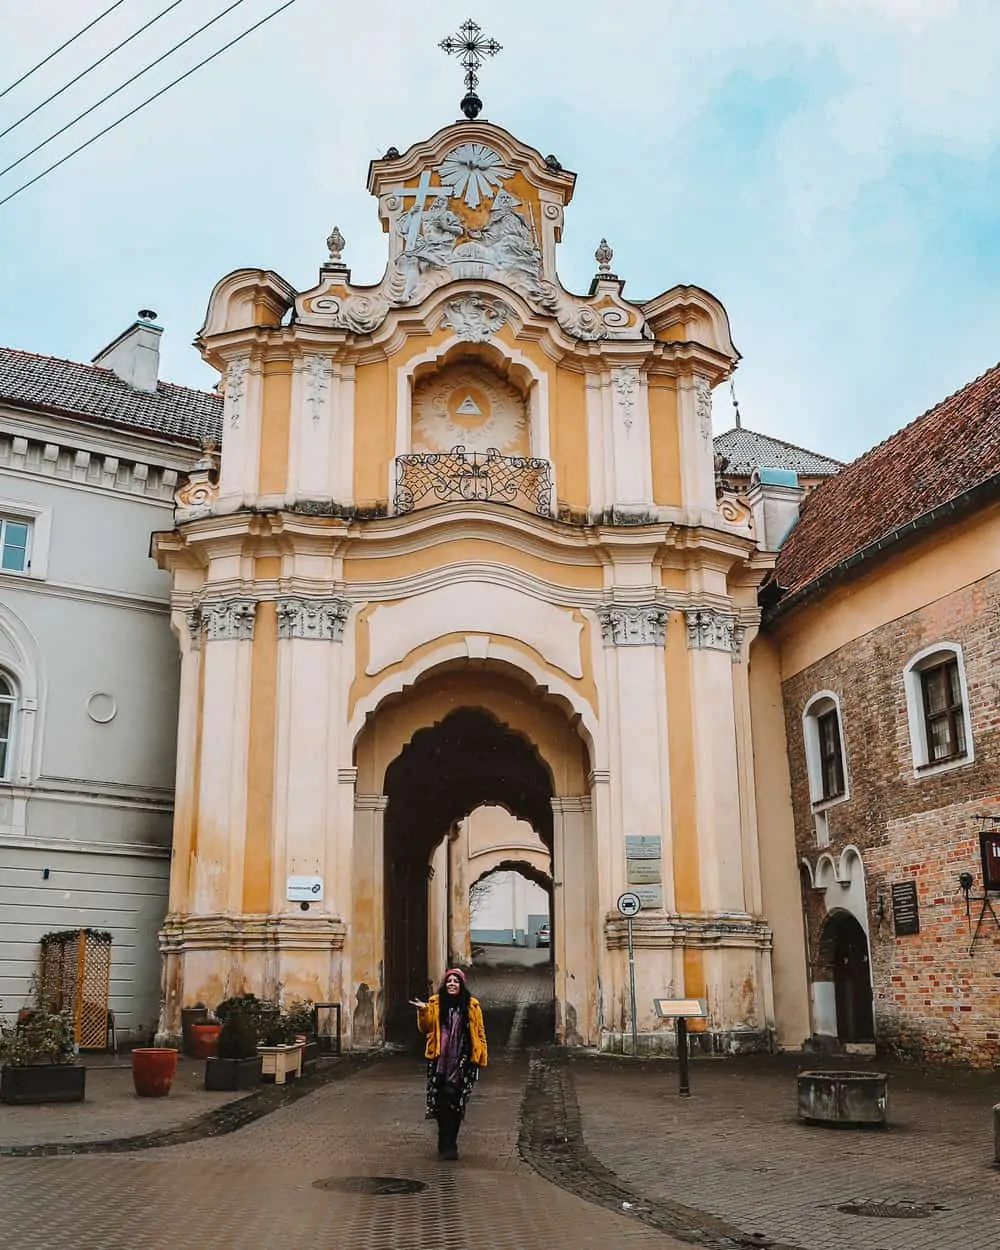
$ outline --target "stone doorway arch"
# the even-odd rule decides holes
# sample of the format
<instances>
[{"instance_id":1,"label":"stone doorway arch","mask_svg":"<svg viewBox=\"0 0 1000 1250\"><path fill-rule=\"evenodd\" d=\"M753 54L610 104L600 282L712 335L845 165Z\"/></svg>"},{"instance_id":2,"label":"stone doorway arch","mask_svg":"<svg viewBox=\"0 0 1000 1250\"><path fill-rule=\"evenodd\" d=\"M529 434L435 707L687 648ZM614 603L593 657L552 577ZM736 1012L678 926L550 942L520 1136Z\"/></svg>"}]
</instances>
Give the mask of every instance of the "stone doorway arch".
<instances>
[{"instance_id":1,"label":"stone doorway arch","mask_svg":"<svg viewBox=\"0 0 1000 1250\"><path fill-rule=\"evenodd\" d=\"M413 1041L413 1020L408 998L425 995L430 979L428 941L428 867L435 849L456 823L483 803L497 804L532 825L552 854L555 951L556 1038L580 1043L597 1039L597 870L588 785L590 768L588 748L563 709L519 675L488 665L475 668L463 666L433 672L378 706L357 738L355 753L357 776L352 954L352 1044L356 1047Z\"/></svg>"},{"instance_id":2,"label":"stone doorway arch","mask_svg":"<svg viewBox=\"0 0 1000 1250\"><path fill-rule=\"evenodd\" d=\"M868 939L858 920L849 911L838 909L829 914L822 929L819 953L820 964L833 984L836 1018L837 1038L842 1043L869 1043L874 1041L873 989Z\"/></svg>"}]
</instances>

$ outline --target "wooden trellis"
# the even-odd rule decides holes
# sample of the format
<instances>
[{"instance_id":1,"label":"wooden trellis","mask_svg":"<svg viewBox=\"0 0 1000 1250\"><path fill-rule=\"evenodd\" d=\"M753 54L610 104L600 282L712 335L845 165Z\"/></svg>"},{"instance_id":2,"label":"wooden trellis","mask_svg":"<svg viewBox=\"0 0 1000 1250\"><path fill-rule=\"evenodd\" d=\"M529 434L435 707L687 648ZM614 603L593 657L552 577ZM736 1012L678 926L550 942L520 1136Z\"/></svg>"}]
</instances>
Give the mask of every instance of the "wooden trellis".
<instances>
[{"instance_id":1,"label":"wooden trellis","mask_svg":"<svg viewBox=\"0 0 1000 1250\"><path fill-rule=\"evenodd\" d=\"M103 1049L107 1046L112 937L108 932L90 929L80 929L47 934L41 939L40 992L43 1003L52 1009L72 1013L75 1041L81 1049Z\"/></svg>"}]
</instances>

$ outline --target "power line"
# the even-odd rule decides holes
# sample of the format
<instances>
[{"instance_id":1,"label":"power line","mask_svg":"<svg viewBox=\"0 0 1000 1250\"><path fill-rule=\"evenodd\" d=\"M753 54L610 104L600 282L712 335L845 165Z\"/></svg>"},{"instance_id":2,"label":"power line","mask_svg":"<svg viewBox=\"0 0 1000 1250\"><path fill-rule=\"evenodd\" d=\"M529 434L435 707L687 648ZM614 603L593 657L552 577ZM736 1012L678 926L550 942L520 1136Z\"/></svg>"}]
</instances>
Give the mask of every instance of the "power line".
<instances>
[{"instance_id":1,"label":"power line","mask_svg":"<svg viewBox=\"0 0 1000 1250\"><path fill-rule=\"evenodd\" d=\"M115 121L9 194L5 198L0 200L1 207L77 154L130 118L178 84L278 15L297 1L286 0L283 4L204 59L179 76Z\"/></svg>"},{"instance_id":2,"label":"power line","mask_svg":"<svg viewBox=\"0 0 1000 1250\"><path fill-rule=\"evenodd\" d=\"M80 121L170 56L240 5L246 0L234 0L229 6L111 91L20 157L0 170L0 177L12 170L74 126Z\"/></svg>"},{"instance_id":3,"label":"power line","mask_svg":"<svg viewBox=\"0 0 1000 1250\"><path fill-rule=\"evenodd\" d=\"M61 45L0 92L0 99L7 94L50 61L67 47L96 25L126 0L117 0L94 19Z\"/></svg>"},{"instance_id":4,"label":"power line","mask_svg":"<svg viewBox=\"0 0 1000 1250\"><path fill-rule=\"evenodd\" d=\"M184 0L173 0L169 5L126 38L67 82L55 92L0 132L0 140L66 91L157 22Z\"/></svg>"}]
</instances>

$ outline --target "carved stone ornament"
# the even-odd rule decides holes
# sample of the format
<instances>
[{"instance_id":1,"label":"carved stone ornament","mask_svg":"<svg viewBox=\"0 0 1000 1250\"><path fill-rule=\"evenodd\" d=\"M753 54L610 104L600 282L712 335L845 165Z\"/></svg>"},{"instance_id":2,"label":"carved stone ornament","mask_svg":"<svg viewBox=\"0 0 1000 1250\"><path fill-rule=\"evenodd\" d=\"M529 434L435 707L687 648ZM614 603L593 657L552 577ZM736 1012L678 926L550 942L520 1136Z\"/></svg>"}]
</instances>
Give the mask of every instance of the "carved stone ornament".
<instances>
[{"instance_id":1,"label":"carved stone ornament","mask_svg":"<svg viewBox=\"0 0 1000 1250\"><path fill-rule=\"evenodd\" d=\"M712 439L712 397L710 384L706 378L697 374L694 380L694 387L696 399L696 415L699 431L703 440L707 442Z\"/></svg>"},{"instance_id":2,"label":"carved stone ornament","mask_svg":"<svg viewBox=\"0 0 1000 1250\"><path fill-rule=\"evenodd\" d=\"M201 605L200 612L206 628L206 641L252 640L256 607L256 602L251 599L230 599L206 602Z\"/></svg>"},{"instance_id":3,"label":"carved stone ornament","mask_svg":"<svg viewBox=\"0 0 1000 1250\"><path fill-rule=\"evenodd\" d=\"M469 451L487 451L493 447L501 452L528 451L528 419L524 401L517 389L501 377L478 365L454 364L418 383L412 399L412 445L414 451L446 452L460 446Z\"/></svg>"},{"instance_id":4,"label":"carved stone ornament","mask_svg":"<svg viewBox=\"0 0 1000 1250\"><path fill-rule=\"evenodd\" d=\"M247 386L246 380L250 363L248 357L240 357L230 361L226 374L224 393L224 399L225 405L228 410L230 428L235 429L239 428Z\"/></svg>"},{"instance_id":5,"label":"carved stone ornament","mask_svg":"<svg viewBox=\"0 0 1000 1250\"><path fill-rule=\"evenodd\" d=\"M668 616L668 608L657 604L642 605L607 605L597 608L604 643L616 646L653 645L665 646L665 633Z\"/></svg>"},{"instance_id":6,"label":"carved stone ornament","mask_svg":"<svg viewBox=\"0 0 1000 1250\"><path fill-rule=\"evenodd\" d=\"M468 294L448 301L441 325L452 330L462 339L471 342L485 342L507 323L510 314L507 306L498 300L473 294Z\"/></svg>"},{"instance_id":7,"label":"carved stone ornament","mask_svg":"<svg viewBox=\"0 0 1000 1250\"><path fill-rule=\"evenodd\" d=\"M612 376L618 399L618 404L626 431L630 431L634 420L635 406L635 394L639 384L639 372L637 368L630 367L612 371Z\"/></svg>"},{"instance_id":8,"label":"carved stone ornament","mask_svg":"<svg viewBox=\"0 0 1000 1250\"><path fill-rule=\"evenodd\" d=\"M694 649L713 649L733 653L737 643L737 619L735 614L714 608L685 610L688 647ZM738 636L742 640L742 629Z\"/></svg>"},{"instance_id":9,"label":"carved stone ornament","mask_svg":"<svg viewBox=\"0 0 1000 1250\"><path fill-rule=\"evenodd\" d=\"M208 439L203 447L203 455L192 467L186 478L174 493L175 504L179 508L191 511L207 511L219 492L218 482L219 458L214 441Z\"/></svg>"},{"instance_id":10,"label":"carved stone ornament","mask_svg":"<svg viewBox=\"0 0 1000 1250\"><path fill-rule=\"evenodd\" d=\"M606 239L602 237L598 246L595 252L595 259L598 263L599 272L604 273L609 273L614 254L613 250L609 245Z\"/></svg>"},{"instance_id":11,"label":"carved stone ornament","mask_svg":"<svg viewBox=\"0 0 1000 1250\"><path fill-rule=\"evenodd\" d=\"M377 291L370 293L341 296L330 294L321 296L311 301L310 310L324 315L331 326L360 334L370 333L383 323L389 311L391 301Z\"/></svg>"},{"instance_id":12,"label":"carved stone ornament","mask_svg":"<svg viewBox=\"0 0 1000 1250\"><path fill-rule=\"evenodd\" d=\"M186 613L186 621L191 640L191 649L197 651L201 649L203 626L203 618L200 610L196 608Z\"/></svg>"},{"instance_id":13,"label":"carved stone ornament","mask_svg":"<svg viewBox=\"0 0 1000 1250\"><path fill-rule=\"evenodd\" d=\"M331 233L326 239L330 262L335 266L341 266L342 262L342 254L347 242L336 224Z\"/></svg>"},{"instance_id":14,"label":"carved stone ornament","mask_svg":"<svg viewBox=\"0 0 1000 1250\"><path fill-rule=\"evenodd\" d=\"M310 639L328 641L342 641L345 625L352 607L349 600L337 598L323 599L295 598L279 598L277 605L278 639Z\"/></svg>"},{"instance_id":15,"label":"carved stone ornament","mask_svg":"<svg viewBox=\"0 0 1000 1250\"><path fill-rule=\"evenodd\" d=\"M331 359L318 354L312 354L305 358L304 365L305 387L305 403L309 410L314 423L318 423L325 405L329 389L329 382L332 372Z\"/></svg>"}]
</instances>

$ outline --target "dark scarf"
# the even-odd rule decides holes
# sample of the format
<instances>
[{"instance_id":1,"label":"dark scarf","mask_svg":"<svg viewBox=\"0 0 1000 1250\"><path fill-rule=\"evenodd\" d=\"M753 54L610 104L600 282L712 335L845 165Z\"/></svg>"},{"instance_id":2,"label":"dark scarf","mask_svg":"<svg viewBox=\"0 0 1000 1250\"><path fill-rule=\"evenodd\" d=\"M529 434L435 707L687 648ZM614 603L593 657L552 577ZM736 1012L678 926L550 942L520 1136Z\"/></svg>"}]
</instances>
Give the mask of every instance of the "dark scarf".
<instances>
[{"instance_id":1,"label":"dark scarf","mask_svg":"<svg viewBox=\"0 0 1000 1250\"><path fill-rule=\"evenodd\" d=\"M458 1085L461 1081L461 1067L468 1048L468 1006L470 995L464 986L457 996L449 995L443 987L439 995L439 1013L441 1036L441 1047L437 1067L438 1080L447 1085Z\"/></svg>"}]
</instances>

